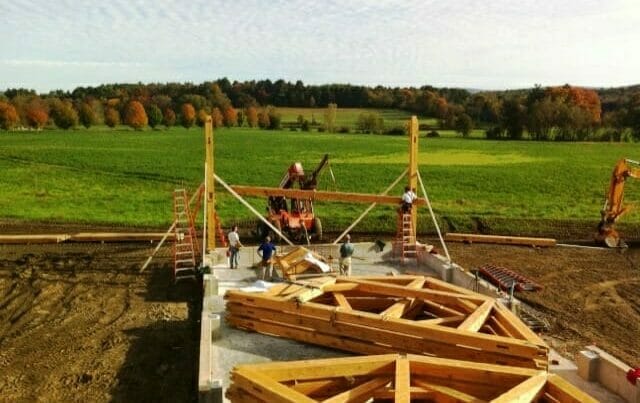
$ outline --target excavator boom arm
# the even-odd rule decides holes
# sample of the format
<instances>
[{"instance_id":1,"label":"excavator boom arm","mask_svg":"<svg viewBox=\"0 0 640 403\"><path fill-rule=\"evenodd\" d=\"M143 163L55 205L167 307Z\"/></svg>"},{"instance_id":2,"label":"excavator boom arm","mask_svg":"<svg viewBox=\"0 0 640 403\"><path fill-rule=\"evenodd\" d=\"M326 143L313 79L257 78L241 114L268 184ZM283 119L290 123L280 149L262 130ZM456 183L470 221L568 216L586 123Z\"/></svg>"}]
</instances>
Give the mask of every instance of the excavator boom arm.
<instances>
[{"instance_id":1,"label":"excavator boom arm","mask_svg":"<svg viewBox=\"0 0 640 403\"><path fill-rule=\"evenodd\" d=\"M624 205L624 189L627 178L640 178L640 162L628 159L621 159L615 166L611 176L611 180L603 208L601 212L601 220L598 226L598 232L596 239L603 241L609 246L619 246L620 242L619 236L614 227L616 221L631 208L628 206Z\"/></svg>"}]
</instances>

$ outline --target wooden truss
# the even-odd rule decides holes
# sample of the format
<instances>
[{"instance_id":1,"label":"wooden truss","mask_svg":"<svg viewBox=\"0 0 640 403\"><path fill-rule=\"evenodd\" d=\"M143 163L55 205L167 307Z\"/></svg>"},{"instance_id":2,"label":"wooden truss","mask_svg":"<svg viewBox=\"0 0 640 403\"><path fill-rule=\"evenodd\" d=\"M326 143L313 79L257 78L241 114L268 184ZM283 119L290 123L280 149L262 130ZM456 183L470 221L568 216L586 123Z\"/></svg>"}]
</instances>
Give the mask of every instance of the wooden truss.
<instances>
[{"instance_id":1,"label":"wooden truss","mask_svg":"<svg viewBox=\"0 0 640 403\"><path fill-rule=\"evenodd\" d=\"M428 277L411 275L355 277L328 276L276 285L263 294L231 290L226 293L227 305L227 321L235 327L363 354L409 353L477 362L538 369L547 369L548 348L542 340L505 307L492 298Z\"/></svg>"},{"instance_id":2,"label":"wooden truss","mask_svg":"<svg viewBox=\"0 0 640 403\"><path fill-rule=\"evenodd\" d=\"M369 356L242 365L235 367L231 374L232 384L225 395L233 402L351 402L380 401L411 402L516 402L597 402L589 396L558 376L539 370L460 361L413 355L388 354Z\"/></svg>"}]
</instances>

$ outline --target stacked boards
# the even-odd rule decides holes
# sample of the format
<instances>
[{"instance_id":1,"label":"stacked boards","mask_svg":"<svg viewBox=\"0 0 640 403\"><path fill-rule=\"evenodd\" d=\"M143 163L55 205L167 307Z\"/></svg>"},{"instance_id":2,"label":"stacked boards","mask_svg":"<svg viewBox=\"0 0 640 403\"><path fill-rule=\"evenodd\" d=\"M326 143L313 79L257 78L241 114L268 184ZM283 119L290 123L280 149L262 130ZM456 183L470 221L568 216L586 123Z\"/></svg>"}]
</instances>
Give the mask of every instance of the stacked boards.
<instances>
[{"instance_id":1,"label":"stacked boards","mask_svg":"<svg viewBox=\"0 0 640 403\"><path fill-rule=\"evenodd\" d=\"M236 366L231 375L233 385L227 390L226 397L235 402L343 402L386 401L405 402L416 401L441 402L546 402L589 403L597 401L556 375L533 369L475 363L413 355L388 354L371 356L254 364Z\"/></svg>"},{"instance_id":2,"label":"stacked boards","mask_svg":"<svg viewBox=\"0 0 640 403\"><path fill-rule=\"evenodd\" d=\"M548 363L548 348L542 340L505 307L489 297L429 277L408 275L392 276L367 276L359 277L325 276L302 281L277 284L264 293L257 293L229 290L225 296L227 303L227 320L231 325L239 328L367 355L395 353L407 353L487 364L546 370Z\"/></svg>"}]
</instances>

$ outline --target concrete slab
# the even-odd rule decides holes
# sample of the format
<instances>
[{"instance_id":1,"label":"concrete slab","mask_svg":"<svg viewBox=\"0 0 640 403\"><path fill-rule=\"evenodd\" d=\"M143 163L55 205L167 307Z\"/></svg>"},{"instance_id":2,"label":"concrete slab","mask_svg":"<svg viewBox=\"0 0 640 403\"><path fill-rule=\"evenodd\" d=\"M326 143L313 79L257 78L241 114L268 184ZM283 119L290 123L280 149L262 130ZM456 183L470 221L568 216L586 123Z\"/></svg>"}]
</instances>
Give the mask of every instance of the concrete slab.
<instances>
[{"instance_id":1,"label":"concrete slab","mask_svg":"<svg viewBox=\"0 0 640 403\"><path fill-rule=\"evenodd\" d=\"M219 330L220 339L210 341L210 358L212 379L220 380L225 391L230 383L229 373L235 365L245 363L256 363L270 361L284 361L348 356L350 354L335 350L301 343L282 338L244 331L229 327L222 319ZM426 262L401 264L391 260L391 243L387 241L385 249L381 251L376 243L357 243L352 263L352 274L357 275L385 275L391 273L417 272L439 277L443 274L431 266L443 264L442 260L429 257ZM257 265L261 259L256 252L257 247L243 247L240 252L239 268L231 270L224 258L212 267L212 274L217 280L218 292L221 297L228 289L246 287L257 280ZM550 371L559 375L600 401L617 403L625 400L603 388L600 384L583 380L578 374L576 365L552 350L550 360ZM457 266L453 266L451 280L457 285L495 296L495 291L487 284L478 284L472 276ZM337 257L339 245L311 245L310 249L326 257ZM216 300L210 296L209 306L219 308L223 302L220 296ZM221 248L216 253L220 256L225 256L225 250ZM337 258L333 267L337 270ZM281 251L285 251L286 247L281 247Z\"/></svg>"}]
</instances>

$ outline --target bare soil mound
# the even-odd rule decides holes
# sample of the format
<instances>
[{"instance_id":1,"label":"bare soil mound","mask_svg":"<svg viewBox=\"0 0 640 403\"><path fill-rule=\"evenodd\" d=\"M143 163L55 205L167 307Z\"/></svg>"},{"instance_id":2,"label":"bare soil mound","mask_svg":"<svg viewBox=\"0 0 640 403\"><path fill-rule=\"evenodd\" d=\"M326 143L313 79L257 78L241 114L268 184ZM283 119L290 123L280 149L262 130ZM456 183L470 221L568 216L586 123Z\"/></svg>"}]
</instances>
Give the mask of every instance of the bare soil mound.
<instances>
[{"instance_id":1,"label":"bare soil mound","mask_svg":"<svg viewBox=\"0 0 640 403\"><path fill-rule=\"evenodd\" d=\"M476 268L489 264L507 267L534 280L545 287L542 291L517 293L517 297L542 313L551 325L551 343L563 353L575 353L588 344L595 344L631 365L640 366L640 351L637 347L640 328L640 249L630 249L623 252L611 249L582 249L561 247L541 248L471 244L451 244L447 245L455 262L468 269Z\"/></svg>"}]
</instances>

